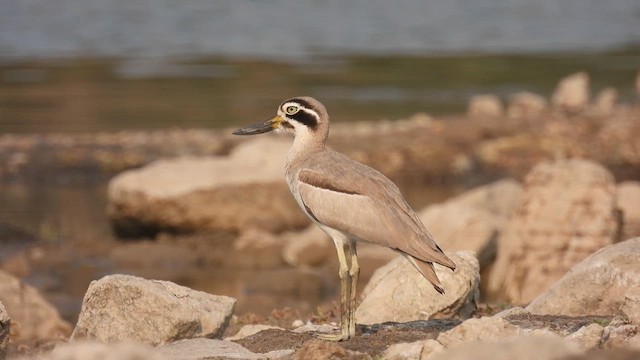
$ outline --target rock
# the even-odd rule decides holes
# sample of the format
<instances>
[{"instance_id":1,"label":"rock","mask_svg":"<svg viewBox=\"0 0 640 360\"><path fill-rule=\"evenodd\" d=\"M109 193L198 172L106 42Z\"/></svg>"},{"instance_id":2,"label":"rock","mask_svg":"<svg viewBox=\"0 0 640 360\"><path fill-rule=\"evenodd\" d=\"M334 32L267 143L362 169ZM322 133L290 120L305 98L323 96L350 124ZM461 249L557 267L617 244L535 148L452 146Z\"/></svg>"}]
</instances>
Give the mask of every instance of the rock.
<instances>
[{"instance_id":1,"label":"rock","mask_svg":"<svg viewBox=\"0 0 640 360\"><path fill-rule=\"evenodd\" d=\"M502 222L496 216L484 211L478 210L454 201L449 201L443 204L432 205L421 211L418 215L422 222L427 225L430 232L438 242L440 246L448 251L470 250L475 253L481 268L488 265L494 260L496 249L496 239Z\"/></svg>"},{"instance_id":2,"label":"rock","mask_svg":"<svg viewBox=\"0 0 640 360\"><path fill-rule=\"evenodd\" d=\"M190 339L182 340L166 345L157 348L158 353L169 359L190 360L221 359L263 360L278 359L292 354L294 350L277 350L262 354L253 352L236 343L231 341L198 338L196 339Z\"/></svg>"},{"instance_id":3,"label":"rock","mask_svg":"<svg viewBox=\"0 0 640 360\"><path fill-rule=\"evenodd\" d=\"M511 96L507 109L507 116L511 118L531 118L539 115L547 109L548 104L546 99L540 95L528 92L520 92Z\"/></svg>"},{"instance_id":4,"label":"rock","mask_svg":"<svg viewBox=\"0 0 640 360\"><path fill-rule=\"evenodd\" d=\"M513 308L506 309L494 315L494 317L505 318L507 318L513 316L518 316L531 314L527 310L521 307L511 307Z\"/></svg>"},{"instance_id":5,"label":"rock","mask_svg":"<svg viewBox=\"0 0 640 360\"><path fill-rule=\"evenodd\" d=\"M616 104L618 96L618 92L615 88L607 87L600 91L597 95L594 101L593 107L595 112L601 115L610 115L614 111Z\"/></svg>"},{"instance_id":6,"label":"rock","mask_svg":"<svg viewBox=\"0 0 640 360\"><path fill-rule=\"evenodd\" d=\"M98 360L173 360L161 354L151 347L140 344L130 343L119 343L105 344L98 342L75 342L61 345L57 347L50 353L39 359L44 360L83 360L87 359Z\"/></svg>"},{"instance_id":7,"label":"rock","mask_svg":"<svg viewBox=\"0 0 640 360\"><path fill-rule=\"evenodd\" d=\"M612 175L603 167L595 163L582 160L570 160L539 164L525 177L524 192L519 205L502 232L498 241L498 250L496 262L488 281L488 289L491 294L515 304L526 304L552 285L574 265L602 247L617 241L620 228L619 214L615 199L615 186Z\"/></svg>"},{"instance_id":8,"label":"rock","mask_svg":"<svg viewBox=\"0 0 640 360\"><path fill-rule=\"evenodd\" d=\"M318 334L323 333L329 333L339 331L338 327L334 325L328 324L313 324L307 321L307 323L292 330L295 333L314 333Z\"/></svg>"},{"instance_id":9,"label":"rock","mask_svg":"<svg viewBox=\"0 0 640 360\"><path fill-rule=\"evenodd\" d=\"M636 341L635 337L640 333L640 327L636 325L622 324L623 325L613 324L615 325L610 325L604 328L603 335L603 339L601 347L606 349L628 347Z\"/></svg>"},{"instance_id":10,"label":"rock","mask_svg":"<svg viewBox=\"0 0 640 360\"><path fill-rule=\"evenodd\" d=\"M498 97L494 95L475 95L470 99L467 112L468 116L473 117L501 117L504 111L502 103Z\"/></svg>"},{"instance_id":11,"label":"rock","mask_svg":"<svg viewBox=\"0 0 640 360\"><path fill-rule=\"evenodd\" d=\"M592 315L609 315L620 314L620 307L625 303L625 296L630 289L640 287L640 238L636 238L613 245L608 246L596 252L575 266L549 289L543 293L525 308L533 314L545 314L575 316Z\"/></svg>"},{"instance_id":12,"label":"rock","mask_svg":"<svg viewBox=\"0 0 640 360\"><path fill-rule=\"evenodd\" d=\"M402 343L394 344L388 347L381 357L386 360L417 360L423 358L422 355L429 356L433 356L445 350L445 348L438 341L431 339L409 343Z\"/></svg>"},{"instance_id":13,"label":"rock","mask_svg":"<svg viewBox=\"0 0 640 360\"><path fill-rule=\"evenodd\" d=\"M10 331L11 321L1 301L0 303L0 360L4 360L6 358L9 342Z\"/></svg>"},{"instance_id":14,"label":"rock","mask_svg":"<svg viewBox=\"0 0 640 360\"><path fill-rule=\"evenodd\" d=\"M582 350L589 350L593 349L598 348L602 339L604 331L604 329L600 324L594 323L583 327L571 334L565 338L574 341Z\"/></svg>"},{"instance_id":15,"label":"rock","mask_svg":"<svg viewBox=\"0 0 640 360\"><path fill-rule=\"evenodd\" d=\"M280 267L284 262L281 254L285 244L283 240L266 231L254 228L243 231L234 243L234 248L237 252L238 256L234 257L233 264L238 267L246 269L272 269Z\"/></svg>"},{"instance_id":16,"label":"rock","mask_svg":"<svg viewBox=\"0 0 640 360\"><path fill-rule=\"evenodd\" d=\"M79 319L70 340L97 340L103 342L113 342L130 341L154 345L162 344L193 337L221 337L233 313L236 300L225 296L216 296L177 285L168 281L150 280L128 275L110 275L91 283L85 294Z\"/></svg>"},{"instance_id":17,"label":"rock","mask_svg":"<svg viewBox=\"0 0 640 360\"><path fill-rule=\"evenodd\" d=\"M12 337L19 339L27 339L31 340L40 339L56 339L68 337L71 331L71 325L62 319L57 309L52 306L35 288L27 284L23 283L17 278L10 274L0 270L0 301L4 304L6 311L10 317L13 326L12 333Z\"/></svg>"},{"instance_id":18,"label":"rock","mask_svg":"<svg viewBox=\"0 0 640 360\"><path fill-rule=\"evenodd\" d=\"M490 341L466 343L453 349L445 351L427 358L431 360L466 360L470 359L479 360L509 360L513 359L524 360L553 360L562 359L566 357L578 355L582 353L574 344L563 340L560 336L550 334L542 336L526 336L500 341Z\"/></svg>"},{"instance_id":19,"label":"rock","mask_svg":"<svg viewBox=\"0 0 640 360\"><path fill-rule=\"evenodd\" d=\"M570 75L562 79L558 84L552 96L551 101L555 107L561 110L569 112L580 112L586 108L589 102L589 75L585 72L579 72Z\"/></svg>"},{"instance_id":20,"label":"rock","mask_svg":"<svg viewBox=\"0 0 640 360\"><path fill-rule=\"evenodd\" d=\"M618 206L622 212L623 222L622 239L629 239L640 235L640 181L627 181L618 184L616 197Z\"/></svg>"},{"instance_id":21,"label":"rock","mask_svg":"<svg viewBox=\"0 0 640 360\"><path fill-rule=\"evenodd\" d=\"M471 252L464 251L448 254L458 267L455 272L436 265L436 272L442 283L446 293L442 295L438 294L427 280L403 257L399 257L376 271L362 293L363 299L356 312L357 323L370 324L390 321L403 322L414 320L457 317L467 318L475 311L479 294L479 265L477 260Z\"/></svg>"},{"instance_id":22,"label":"rock","mask_svg":"<svg viewBox=\"0 0 640 360\"><path fill-rule=\"evenodd\" d=\"M629 287L624 296L624 300L620 308L622 313L632 324L640 326L640 287L634 286L636 287Z\"/></svg>"},{"instance_id":23,"label":"rock","mask_svg":"<svg viewBox=\"0 0 640 360\"><path fill-rule=\"evenodd\" d=\"M226 338L223 340L229 341L233 341L245 338L253 335L264 330L274 329L283 330L285 329L275 326L260 324L249 324L244 326L234 335Z\"/></svg>"},{"instance_id":24,"label":"rock","mask_svg":"<svg viewBox=\"0 0 640 360\"><path fill-rule=\"evenodd\" d=\"M460 344L475 341L487 341L499 339L503 340L515 337L521 335L523 330L517 326L512 324L504 318L498 317L490 317L486 316L479 318L473 318L466 320L459 325L449 330L442 333L437 337L437 341L447 348L451 348Z\"/></svg>"},{"instance_id":25,"label":"rock","mask_svg":"<svg viewBox=\"0 0 640 360\"><path fill-rule=\"evenodd\" d=\"M285 234L286 242L283 251L283 258L289 265L297 267L302 266L306 266L311 267L320 265L326 262L330 256L335 253L335 248L332 241L327 234L314 224L312 224L304 230L299 232Z\"/></svg>"},{"instance_id":26,"label":"rock","mask_svg":"<svg viewBox=\"0 0 640 360\"><path fill-rule=\"evenodd\" d=\"M370 355L348 350L338 344L339 343L319 340L311 340L304 343L302 347L295 352L294 359L314 360L337 359L372 360Z\"/></svg>"},{"instance_id":27,"label":"rock","mask_svg":"<svg viewBox=\"0 0 640 360\"><path fill-rule=\"evenodd\" d=\"M279 231L306 226L309 222L293 199L284 180L283 170L285 157L272 155L286 153L291 145L289 140L267 137L241 143L228 157L188 157L160 160L139 169L126 171L113 178L109 183L108 196L108 214L117 235L133 237L155 234L160 231L179 231L220 230L237 231L247 228L257 228L269 231Z\"/></svg>"},{"instance_id":28,"label":"rock","mask_svg":"<svg viewBox=\"0 0 640 360\"><path fill-rule=\"evenodd\" d=\"M486 185L474 188L459 195L448 201L463 204L483 211L487 211L492 214L505 219L509 218L518 204L522 196L523 190L522 186L516 180L509 178L499 180Z\"/></svg>"}]
</instances>

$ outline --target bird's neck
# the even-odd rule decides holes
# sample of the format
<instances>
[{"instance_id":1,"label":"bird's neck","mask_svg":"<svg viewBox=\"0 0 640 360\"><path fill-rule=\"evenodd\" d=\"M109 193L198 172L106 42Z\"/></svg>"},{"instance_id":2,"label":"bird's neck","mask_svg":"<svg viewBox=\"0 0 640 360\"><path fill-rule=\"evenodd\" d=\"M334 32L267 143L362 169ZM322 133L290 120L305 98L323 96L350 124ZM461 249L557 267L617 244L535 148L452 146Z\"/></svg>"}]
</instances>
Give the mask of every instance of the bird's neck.
<instances>
[{"instance_id":1,"label":"bird's neck","mask_svg":"<svg viewBox=\"0 0 640 360\"><path fill-rule=\"evenodd\" d=\"M301 157L313 152L321 150L325 148L326 136L319 136L310 132L302 132L296 133L292 146L288 154L287 158L288 162L292 162Z\"/></svg>"}]
</instances>

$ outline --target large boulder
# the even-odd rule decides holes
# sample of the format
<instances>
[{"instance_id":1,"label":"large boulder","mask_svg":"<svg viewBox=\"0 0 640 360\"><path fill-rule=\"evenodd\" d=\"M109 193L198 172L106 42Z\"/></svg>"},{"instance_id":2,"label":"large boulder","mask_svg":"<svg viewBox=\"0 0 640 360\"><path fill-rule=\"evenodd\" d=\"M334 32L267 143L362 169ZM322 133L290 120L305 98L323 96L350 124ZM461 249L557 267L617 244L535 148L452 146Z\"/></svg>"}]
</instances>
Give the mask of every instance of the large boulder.
<instances>
[{"instance_id":1,"label":"large boulder","mask_svg":"<svg viewBox=\"0 0 640 360\"><path fill-rule=\"evenodd\" d=\"M613 177L606 169L596 163L580 160L570 160L550 163L543 163L537 166L527 175L524 185L524 192L519 205L510 219L499 238L497 258L488 282L488 289L492 295L509 301L516 304L526 304L548 288L568 271L571 267L599 249L618 240L620 228L620 215L616 205L616 189Z\"/></svg>"},{"instance_id":2,"label":"large boulder","mask_svg":"<svg viewBox=\"0 0 640 360\"><path fill-rule=\"evenodd\" d=\"M13 325L12 335L17 339L26 339L30 340L41 339L51 339L66 338L71 332L71 325L62 319L57 309L52 305L33 287L20 281L19 279L8 273L0 270L0 300L4 305Z\"/></svg>"},{"instance_id":3,"label":"large boulder","mask_svg":"<svg viewBox=\"0 0 640 360\"><path fill-rule=\"evenodd\" d=\"M290 140L269 137L265 137L246 142L236 147L230 155L225 157L188 157L160 160L142 168L123 172L111 180L108 191L108 213L113 227L118 235L133 237L154 234L160 231L174 231L221 230L236 231L249 227L272 231L304 227L309 222L293 199L284 180L283 172L285 156L290 146Z\"/></svg>"},{"instance_id":4,"label":"large boulder","mask_svg":"<svg viewBox=\"0 0 640 360\"><path fill-rule=\"evenodd\" d=\"M551 101L556 108L569 112L578 112L583 110L588 106L590 97L589 80L589 75L585 72L579 72L570 75L562 79L558 84L552 96Z\"/></svg>"},{"instance_id":5,"label":"large boulder","mask_svg":"<svg viewBox=\"0 0 640 360\"><path fill-rule=\"evenodd\" d=\"M10 330L11 321L1 301L0 303L0 360L4 360L6 357L9 342Z\"/></svg>"},{"instance_id":6,"label":"large boulder","mask_svg":"<svg viewBox=\"0 0 640 360\"><path fill-rule=\"evenodd\" d=\"M622 313L620 309L625 302L625 298L635 299L637 295L631 291L640 287L640 238L636 238L613 245L608 246L596 252L575 266L549 289L543 293L527 306L527 310L534 314L579 316L584 315L613 315Z\"/></svg>"},{"instance_id":7,"label":"large boulder","mask_svg":"<svg viewBox=\"0 0 640 360\"><path fill-rule=\"evenodd\" d=\"M117 342L130 341L154 345L169 343L177 340L198 337L221 337L229 322L234 310L236 299L224 296L216 296L177 285L168 281L150 280L128 275L110 275L91 283L85 295L78 321L71 338L73 341L84 340L96 340L102 342Z\"/></svg>"},{"instance_id":8,"label":"large boulder","mask_svg":"<svg viewBox=\"0 0 640 360\"><path fill-rule=\"evenodd\" d=\"M622 239L629 239L635 237L640 236L640 181L627 181L618 184L617 191L617 204L622 212L623 222Z\"/></svg>"},{"instance_id":9,"label":"large boulder","mask_svg":"<svg viewBox=\"0 0 640 360\"><path fill-rule=\"evenodd\" d=\"M356 312L357 323L370 324L392 321L401 322L439 318L468 317L475 311L479 294L478 288L480 279L478 262L471 251L464 251L450 254L451 259L457 264L457 269L453 272L436 264L436 272L442 283L446 293L442 295L436 292L431 284L403 257L399 257L376 271L362 293L363 299Z\"/></svg>"}]
</instances>

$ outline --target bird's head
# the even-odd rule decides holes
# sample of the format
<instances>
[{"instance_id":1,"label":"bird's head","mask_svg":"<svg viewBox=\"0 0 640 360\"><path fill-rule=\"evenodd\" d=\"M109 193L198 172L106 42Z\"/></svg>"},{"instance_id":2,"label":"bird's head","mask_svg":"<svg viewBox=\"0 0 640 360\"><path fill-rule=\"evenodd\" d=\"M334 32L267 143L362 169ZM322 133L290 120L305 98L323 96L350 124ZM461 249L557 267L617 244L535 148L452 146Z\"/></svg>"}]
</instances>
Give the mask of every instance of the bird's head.
<instances>
[{"instance_id":1,"label":"bird's head","mask_svg":"<svg viewBox=\"0 0 640 360\"><path fill-rule=\"evenodd\" d=\"M329 117L323 104L311 97L296 97L284 101L277 109L277 115L271 119L248 126L234 131L233 134L238 135L255 135L269 132L274 130L292 133L297 137L303 135L311 135L315 138L325 139L328 133L329 123Z\"/></svg>"}]
</instances>

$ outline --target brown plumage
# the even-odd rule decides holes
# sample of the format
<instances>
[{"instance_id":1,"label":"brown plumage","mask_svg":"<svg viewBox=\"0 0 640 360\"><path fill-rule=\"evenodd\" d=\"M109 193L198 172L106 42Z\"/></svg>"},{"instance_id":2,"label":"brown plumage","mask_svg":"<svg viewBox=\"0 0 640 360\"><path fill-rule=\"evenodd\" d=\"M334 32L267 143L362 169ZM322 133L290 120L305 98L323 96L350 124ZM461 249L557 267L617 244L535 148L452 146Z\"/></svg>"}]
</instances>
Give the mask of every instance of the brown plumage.
<instances>
[{"instance_id":1,"label":"brown plumage","mask_svg":"<svg viewBox=\"0 0 640 360\"><path fill-rule=\"evenodd\" d=\"M436 263L454 270L457 266L444 253L402 196L397 186L380 172L329 149L325 145L329 130L329 115L321 103L311 97L298 97L287 100L279 106L276 118L241 129L233 133L241 135L252 135L266 132L275 129L295 133L294 142L288 154L285 169L285 178L294 197L304 212L333 239L337 249L340 266L341 292L341 334L323 337L332 340L345 340L355 335L355 321L356 287L359 271L356 253L356 241L365 241L394 249L406 257L433 286L441 294L444 290L434 270L433 264Z\"/></svg>"}]
</instances>

